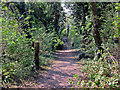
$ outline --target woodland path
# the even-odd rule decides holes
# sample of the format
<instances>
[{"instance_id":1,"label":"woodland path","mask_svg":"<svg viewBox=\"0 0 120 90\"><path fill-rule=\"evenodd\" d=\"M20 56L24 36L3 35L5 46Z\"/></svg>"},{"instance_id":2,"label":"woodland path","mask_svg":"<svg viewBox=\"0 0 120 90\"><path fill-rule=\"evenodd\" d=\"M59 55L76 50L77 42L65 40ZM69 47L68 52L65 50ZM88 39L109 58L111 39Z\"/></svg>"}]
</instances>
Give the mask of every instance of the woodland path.
<instances>
[{"instance_id":1,"label":"woodland path","mask_svg":"<svg viewBox=\"0 0 120 90\"><path fill-rule=\"evenodd\" d=\"M68 50L60 50L55 53L57 57L53 64L52 63L51 68L47 69L47 70L41 77L41 74L39 75L35 81L36 84L35 85L36 88L69 88L73 86L68 83L70 78L71 79L72 79L74 74L76 73L76 74L80 76L80 79L82 79L82 73L80 71L81 66L77 64L76 63L74 59L76 55L76 51L69 48L66 49Z\"/></svg>"}]
</instances>

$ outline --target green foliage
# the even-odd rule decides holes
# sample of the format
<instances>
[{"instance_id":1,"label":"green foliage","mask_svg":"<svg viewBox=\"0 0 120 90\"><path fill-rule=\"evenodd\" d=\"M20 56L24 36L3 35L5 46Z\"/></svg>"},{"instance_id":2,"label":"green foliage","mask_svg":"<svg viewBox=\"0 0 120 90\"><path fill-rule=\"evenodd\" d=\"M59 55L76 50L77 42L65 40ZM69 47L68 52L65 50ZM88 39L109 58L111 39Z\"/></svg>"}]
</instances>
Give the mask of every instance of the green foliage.
<instances>
[{"instance_id":1,"label":"green foliage","mask_svg":"<svg viewBox=\"0 0 120 90\"><path fill-rule=\"evenodd\" d=\"M30 75L30 72L32 68L33 62L33 53L29 46L29 42L32 42L24 37L27 35L23 32L22 35L17 21L14 17L11 17L7 16L7 13L5 14L6 16L2 17L2 43L3 51L5 54L4 53L2 59L1 63L3 64L2 67L3 72L2 70L3 75L2 73L3 85L5 84L3 83L13 82L20 78L25 78L30 76L27 75ZM13 14L12 13L12 12L7 12L9 13Z\"/></svg>"},{"instance_id":2,"label":"green foliage","mask_svg":"<svg viewBox=\"0 0 120 90\"><path fill-rule=\"evenodd\" d=\"M2 66L2 84L5 85L8 83L14 83L12 84L19 83L19 84L21 83L25 80L26 80L32 76L37 74L36 69L35 71L34 56L34 48L32 45L34 41L39 41L40 45L40 57L39 55L40 61L40 66L47 65L51 59L51 58L53 59L51 52L52 53L51 43L50 43L55 34L56 33L49 28L51 32L47 33L45 28L40 22L36 23L36 20L33 15L34 20L30 23L29 20L30 20L32 16L28 15L24 17L24 15L19 15L22 17L16 17L17 14L21 14L19 10L17 9L15 10L17 13L13 13L12 11L7 9L7 7L5 7L5 4L2 4L3 14L4 15L1 19L0 22L2 22L2 48L3 46L2 53L3 53L1 59L2 57L2 62L1 60ZM32 36L31 38L27 38L28 35L33 35ZM23 29L24 25L27 25L28 27ZM48 55L51 57L45 57L42 55ZM33 25L31 29L29 26L30 26L31 23ZM15 18L19 18L19 20L17 19ZM60 40L59 43L61 43ZM30 11L29 9L28 11ZM11 3L10 4L11 6ZM28 33L29 31L29 34Z\"/></svg>"},{"instance_id":3,"label":"green foliage","mask_svg":"<svg viewBox=\"0 0 120 90\"><path fill-rule=\"evenodd\" d=\"M54 37L52 37L51 41L52 39L51 43L53 47L54 50L62 50L64 45L64 44L63 40L59 38L59 36L55 34Z\"/></svg>"},{"instance_id":4,"label":"green foliage","mask_svg":"<svg viewBox=\"0 0 120 90\"><path fill-rule=\"evenodd\" d=\"M120 77L119 75L117 63L110 58L111 53L104 53L100 59L98 59L97 55L102 52L95 53L98 49L95 44L93 37L93 29L92 24L93 17L91 12L89 3L85 2L65 3L65 5L72 11L69 12L70 16L63 11L63 8L60 3L50 2L52 3L43 2L45 3L33 2L12 2L4 3L0 4L2 8L2 18L0 18L1 27L2 31L2 55L0 58L2 58L1 65L2 63L2 74L3 86L7 83L16 83L14 82L20 83L23 79L28 79L31 75L36 73L34 62L34 45L34 41L38 41L40 44L39 50L40 54L39 56L40 60L40 67L48 64L50 59L53 58L52 52L58 49L63 49L64 45L63 38L67 36L68 40L68 45L70 45L74 48L80 48L80 54L85 53L86 59L90 59L89 62L83 67L82 72L88 74L88 81L84 80L80 81L79 77L76 73L73 77L77 80L75 81L70 79L70 84L75 84L79 87L101 88L108 87L119 87L118 81ZM118 48L114 42L114 38L119 38L120 30L119 31L120 25L119 26L120 21L119 12L120 7L119 3L115 4L116 3L109 3L97 3L98 12L99 26L100 35L102 38L103 43L102 44L105 48L109 48L111 52L114 48ZM93 61L91 57L95 57ZM69 30L67 29L69 25Z\"/></svg>"},{"instance_id":5,"label":"green foliage","mask_svg":"<svg viewBox=\"0 0 120 90\"><path fill-rule=\"evenodd\" d=\"M120 15L119 14L119 4L116 4L116 7L115 4L116 3L97 3L97 7L99 11L98 14L99 18L98 18L100 22L99 23L100 26L99 27L100 35L102 39L102 46L109 49L111 53L107 52L103 53L103 55L100 51L96 52L98 49L95 45L95 43L93 37L92 26L91 28L92 23L92 19L91 12L89 11L86 12L90 12L90 14L86 16L85 27L85 29L80 22L84 22L82 20L79 22L81 26L81 28L82 34L79 34L78 38L73 38L74 41L75 39L78 43L77 44L80 49L79 56L79 58L78 60L80 60L85 64L87 64L82 67L82 71L84 75L82 80L78 80L79 78L72 79L70 80L71 84L75 87L93 88L108 88L113 87L111 88L120 87L119 82L120 78L119 73L119 64L118 66L119 59L114 61L112 54L114 53L118 53L115 51L113 51L113 47L118 49L119 51L119 47L114 43L114 38L119 38L119 17L116 18L116 14ZM102 54L102 55L102 56L99 60L98 55L98 54ZM84 57L82 56L82 60L80 57L84 53L85 55ZM94 60L90 58L92 55L94 58ZM76 77L80 77L75 74L73 77L78 76ZM115 5L116 8L116 12L114 7ZM89 57L87 57L85 58L85 56L89 56ZM72 6L75 7L75 5ZM76 18L79 19L79 17ZM78 7L77 5L76 8ZM84 15L83 12L82 14ZM80 4L79 2L78 4ZM116 56L115 54L114 56ZM81 17L82 19L82 16ZM78 30L79 32L79 29Z\"/></svg>"},{"instance_id":6,"label":"green foliage","mask_svg":"<svg viewBox=\"0 0 120 90\"><path fill-rule=\"evenodd\" d=\"M118 82L120 79L119 72L118 68L120 68L120 66L118 66L118 62L115 62L112 58L108 58L111 57L110 54L106 53L104 53L100 59L98 61L96 60L90 61L92 60L88 61L86 62L88 62L87 65L84 65L81 70L82 73L83 71L84 75L87 75L88 81L86 79L82 79L82 81L78 80L79 78L78 79L76 74L72 77L76 77L75 78L78 83L78 85L77 83L78 87L82 87L93 88L113 88L118 87L116 88L120 87ZM73 82L74 82L74 80L70 80ZM70 83L73 84L74 86L74 83ZM86 78L85 76L84 78Z\"/></svg>"},{"instance_id":7,"label":"green foliage","mask_svg":"<svg viewBox=\"0 0 120 90\"><path fill-rule=\"evenodd\" d=\"M120 29L119 31L120 25L120 4L118 3L117 3L115 8L117 13L117 15L116 16L118 20L117 20L112 23L116 24L114 25L118 27L115 29L115 33L113 37L115 38L119 38L120 34Z\"/></svg>"}]
</instances>

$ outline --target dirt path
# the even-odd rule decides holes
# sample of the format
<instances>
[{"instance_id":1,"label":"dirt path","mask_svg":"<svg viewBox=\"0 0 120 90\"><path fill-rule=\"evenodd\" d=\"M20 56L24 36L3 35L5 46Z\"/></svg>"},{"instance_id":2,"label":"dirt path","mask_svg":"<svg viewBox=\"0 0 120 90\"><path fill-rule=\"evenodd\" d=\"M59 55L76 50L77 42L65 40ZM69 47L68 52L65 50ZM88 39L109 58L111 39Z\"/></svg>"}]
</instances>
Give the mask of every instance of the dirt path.
<instances>
[{"instance_id":1,"label":"dirt path","mask_svg":"<svg viewBox=\"0 0 120 90\"><path fill-rule=\"evenodd\" d=\"M73 78L73 76L76 72L77 75L80 75L81 79L82 78L80 70L80 65L76 64L75 63L74 57L76 56L76 52L72 50L61 50L56 52L57 57L54 63L53 63L51 68L46 70L48 71L42 75L44 76L41 76L40 74L36 80L36 86L34 87L39 88L67 88L65 87L69 88L73 86L68 83L69 79Z\"/></svg>"}]
</instances>

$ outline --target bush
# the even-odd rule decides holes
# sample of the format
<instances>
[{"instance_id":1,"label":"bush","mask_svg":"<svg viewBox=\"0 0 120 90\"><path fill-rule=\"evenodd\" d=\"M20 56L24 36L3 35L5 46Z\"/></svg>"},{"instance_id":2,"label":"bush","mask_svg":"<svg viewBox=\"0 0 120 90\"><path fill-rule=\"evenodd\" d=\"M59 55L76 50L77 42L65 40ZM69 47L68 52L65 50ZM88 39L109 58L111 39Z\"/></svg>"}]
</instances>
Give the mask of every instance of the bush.
<instances>
[{"instance_id":1,"label":"bush","mask_svg":"<svg viewBox=\"0 0 120 90\"><path fill-rule=\"evenodd\" d=\"M83 66L81 70L83 73L87 75L88 80L84 79L81 80L83 81L79 81L79 79L77 75L75 75L73 76L77 78L76 79L78 87L82 87L93 88L116 88L120 87L120 82L119 84L120 79L120 75L118 74L120 74L119 70L120 66L119 66L117 61L116 61L111 58L110 60L109 56L110 57L109 53L104 53L100 59L99 60L95 60L97 59L91 61L90 59L88 62L88 64ZM71 81L73 82L72 78L70 81L71 82ZM112 60L111 61L111 62L108 61ZM74 83L70 83L73 84L74 84ZM85 76L84 78L86 78Z\"/></svg>"}]
</instances>

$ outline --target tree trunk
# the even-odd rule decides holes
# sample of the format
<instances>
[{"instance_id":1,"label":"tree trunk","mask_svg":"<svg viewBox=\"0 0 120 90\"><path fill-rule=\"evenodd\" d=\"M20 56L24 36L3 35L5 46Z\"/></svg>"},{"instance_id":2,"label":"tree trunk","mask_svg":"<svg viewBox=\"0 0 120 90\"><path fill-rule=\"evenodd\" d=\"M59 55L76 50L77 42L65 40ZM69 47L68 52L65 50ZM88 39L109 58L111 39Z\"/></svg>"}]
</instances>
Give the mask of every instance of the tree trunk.
<instances>
[{"instance_id":1,"label":"tree trunk","mask_svg":"<svg viewBox=\"0 0 120 90\"><path fill-rule=\"evenodd\" d=\"M39 70L39 42L35 42L35 53L34 58L36 70Z\"/></svg>"},{"instance_id":2,"label":"tree trunk","mask_svg":"<svg viewBox=\"0 0 120 90\"><path fill-rule=\"evenodd\" d=\"M97 10L96 3L95 2L91 2L91 8L93 16L93 32L95 43L100 50L101 50L101 46L100 48L102 42L101 37L100 39L99 26L99 20L97 14Z\"/></svg>"},{"instance_id":3,"label":"tree trunk","mask_svg":"<svg viewBox=\"0 0 120 90\"><path fill-rule=\"evenodd\" d=\"M101 56L102 55L100 54L104 52L103 50L104 50L101 46L102 41L100 36L99 29L99 21L97 13L97 9L96 4L95 2L91 2L91 8L93 16L93 34L96 46L98 49L99 50L103 52L100 53L97 53L98 60ZM96 52L98 52L97 50Z\"/></svg>"}]
</instances>

